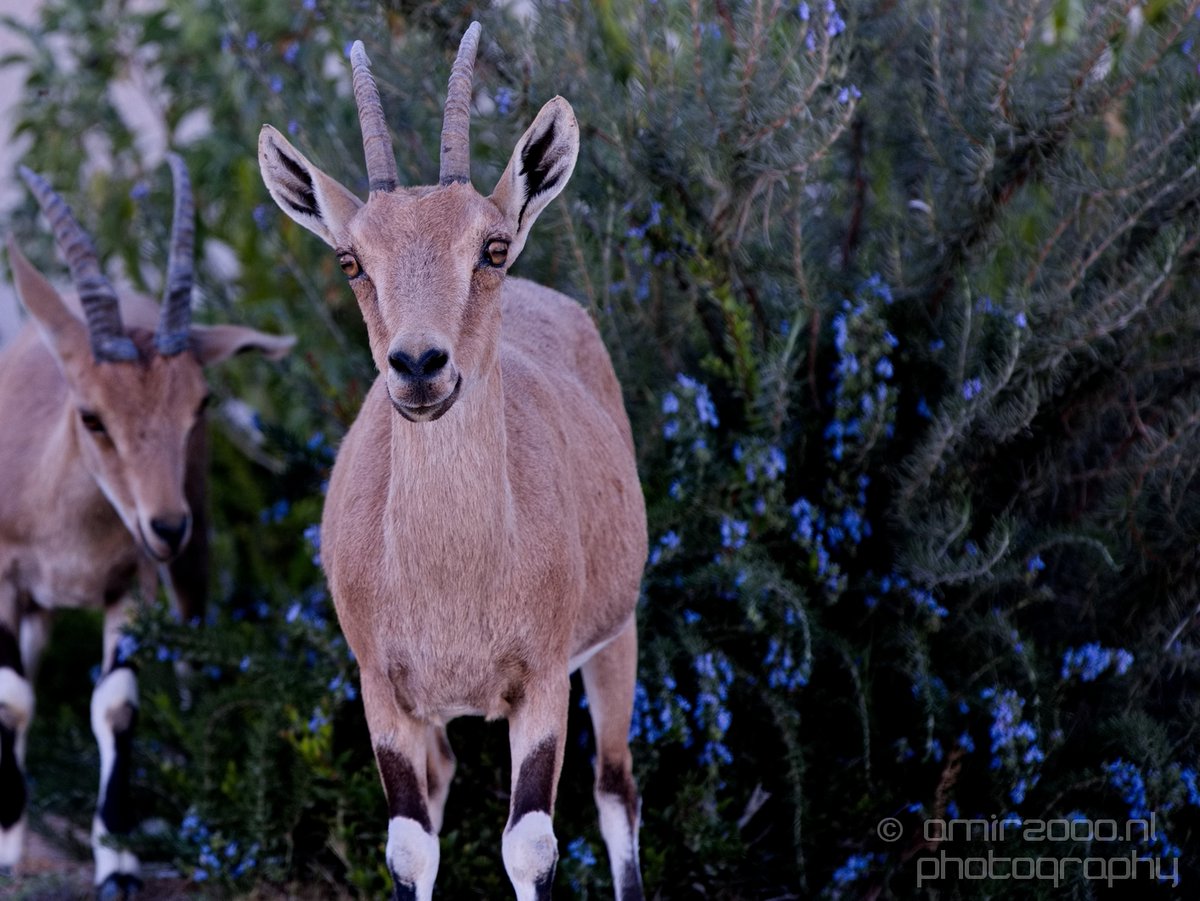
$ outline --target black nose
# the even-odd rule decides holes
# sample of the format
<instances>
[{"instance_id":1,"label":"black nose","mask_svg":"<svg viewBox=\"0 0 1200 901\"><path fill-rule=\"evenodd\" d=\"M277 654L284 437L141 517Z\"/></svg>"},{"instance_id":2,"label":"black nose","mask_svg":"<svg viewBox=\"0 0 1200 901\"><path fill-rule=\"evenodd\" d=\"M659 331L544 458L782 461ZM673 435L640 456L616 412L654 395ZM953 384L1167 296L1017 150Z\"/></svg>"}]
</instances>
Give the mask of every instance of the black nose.
<instances>
[{"instance_id":1,"label":"black nose","mask_svg":"<svg viewBox=\"0 0 1200 901\"><path fill-rule=\"evenodd\" d=\"M182 543L189 524L189 518L186 514L176 517L151 518L150 524L153 532L167 544L173 553L178 551Z\"/></svg>"},{"instance_id":2,"label":"black nose","mask_svg":"<svg viewBox=\"0 0 1200 901\"><path fill-rule=\"evenodd\" d=\"M437 348L432 348L427 350L417 359L400 350L394 350L390 353L388 358L390 366L401 376L407 378L428 379L437 374L448 362L449 356L444 350Z\"/></svg>"}]
</instances>

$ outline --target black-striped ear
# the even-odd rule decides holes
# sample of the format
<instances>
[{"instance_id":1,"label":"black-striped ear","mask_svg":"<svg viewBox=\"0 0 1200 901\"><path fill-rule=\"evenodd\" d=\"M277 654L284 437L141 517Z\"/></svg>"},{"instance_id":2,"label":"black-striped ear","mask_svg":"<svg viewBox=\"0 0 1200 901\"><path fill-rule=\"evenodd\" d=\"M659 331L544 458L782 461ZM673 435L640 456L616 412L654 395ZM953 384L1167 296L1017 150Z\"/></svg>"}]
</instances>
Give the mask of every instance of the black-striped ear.
<instances>
[{"instance_id":1,"label":"black-striped ear","mask_svg":"<svg viewBox=\"0 0 1200 901\"><path fill-rule=\"evenodd\" d=\"M508 250L508 260L510 264L521 251L533 223L541 212L564 188L574 169L579 149L578 125L570 104L560 96L547 102L519 142L491 197L512 223L514 238Z\"/></svg>"},{"instance_id":2,"label":"black-striped ear","mask_svg":"<svg viewBox=\"0 0 1200 901\"><path fill-rule=\"evenodd\" d=\"M323 239L331 246L336 246L345 226L363 203L347 189L311 163L273 127L265 124L260 131L259 146L260 171L270 194L280 208L292 219Z\"/></svg>"}]
</instances>

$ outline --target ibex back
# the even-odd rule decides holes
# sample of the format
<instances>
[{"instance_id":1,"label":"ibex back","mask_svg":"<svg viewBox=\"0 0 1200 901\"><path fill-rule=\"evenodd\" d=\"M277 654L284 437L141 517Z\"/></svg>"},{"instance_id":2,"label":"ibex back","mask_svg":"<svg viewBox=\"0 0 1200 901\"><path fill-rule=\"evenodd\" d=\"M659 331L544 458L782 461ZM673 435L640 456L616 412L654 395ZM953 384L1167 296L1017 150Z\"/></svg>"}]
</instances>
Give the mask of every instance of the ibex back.
<instances>
[{"instance_id":1,"label":"ibex back","mask_svg":"<svg viewBox=\"0 0 1200 901\"><path fill-rule=\"evenodd\" d=\"M9 240L9 259L18 294L33 319L0 354L0 867L11 867L20 860L26 823L23 768L26 736L34 705L32 682L54 610L66 607L102 607L105 616L102 673L91 698L91 723L101 751L100 790L92 834L96 884L103 898L121 897L138 886L138 860L113 842L136 824L129 803L131 767L130 745L138 704L136 676L120 649L121 630L131 615L134 588L146 599L154 595L158 568L165 565L177 604L185 616L202 615L207 568L205 525L205 441L202 411L209 394L201 367L253 348L278 359L294 341L235 326L190 325L194 212L183 160L171 156L176 203L163 308L144 298L128 296L123 304L104 275L92 243L63 201L41 177L23 168L22 174L50 223L80 297L63 298Z\"/></svg>"},{"instance_id":2,"label":"ibex back","mask_svg":"<svg viewBox=\"0 0 1200 901\"><path fill-rule=\"evenodd\" d=\"M571 176L578 150L578 129L570 104L558 97L547 103L521 139L492 195L483 197L469 183L468 117L478 24L465 34L450 80L443 132L439 186L401 188L376 87L361 42L350 54L371 190L366 204L316 167L268 125L260 135L260 166L269 191L285 213L332 246L365 318L378 376L337 456L322 523L322 555L342 629L359 662L366 715L390 811L387 857L398 898L429 899L439 860L438 832L454 764L443 725L463 713L508 719L512 764L510 812L502 843L503 860L519 899L548 898L558 854L550 817L564 750L570 671L581 666L597 740L596 801L620 900L642 897L637 855L639 804L627 745L636 671L635 607L646 550L645 512L621 390L597 330L579 305L561 294L505 274L523 248L533 222Z\"/></svg>"}]
</instances>

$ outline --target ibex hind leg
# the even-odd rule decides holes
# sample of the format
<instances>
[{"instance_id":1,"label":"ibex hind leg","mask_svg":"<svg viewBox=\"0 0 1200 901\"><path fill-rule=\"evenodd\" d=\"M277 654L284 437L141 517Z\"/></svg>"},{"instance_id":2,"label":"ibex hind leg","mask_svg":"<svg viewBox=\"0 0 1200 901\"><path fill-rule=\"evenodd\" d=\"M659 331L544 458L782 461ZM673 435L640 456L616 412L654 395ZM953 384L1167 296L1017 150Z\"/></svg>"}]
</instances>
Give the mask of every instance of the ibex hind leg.
<instances>
[{"instance_id":1,"label":"ibex hind leg","mask_svg":"<svg viewBox=\"0 0 1200 901\"><path fill-rule=\"evenodd\" d=\"M16 593L6 586L0 585L0 871L9 871L18 864L23 852L26 824L26 785L23 771L26 735L34 711L34 694L20 650L20 618Z\"/></svg>"},{"instance_id":2,"label":"ibex hind leg","mask_svg":"<svg viewBox=\"0 0 1200 901\"><path fill-rule=\"evenodd\" d=\"M636 626L632 618L624 630L611 642L585 663L581 669L596 740L596 773L595 794L602 834L607 847L617 901L641 901L643 894L638 853L638 830L640 818L640 800L632 773L632 762L628 741L636 678L637 652Z\"/></svg>"},{"instance_id":3,"label":"ibex hind leg","mask_svg":"<svg viewBox=\"0 0 1200 901\"><path fill-rule=\"evenodd\" d=\"M452 779L456 769L456 761L444 725L428 726L426 746L426 771L429 802L429 815L433 832L439 835L444 821L444 811Z\"/></svg>"}]
</instances>

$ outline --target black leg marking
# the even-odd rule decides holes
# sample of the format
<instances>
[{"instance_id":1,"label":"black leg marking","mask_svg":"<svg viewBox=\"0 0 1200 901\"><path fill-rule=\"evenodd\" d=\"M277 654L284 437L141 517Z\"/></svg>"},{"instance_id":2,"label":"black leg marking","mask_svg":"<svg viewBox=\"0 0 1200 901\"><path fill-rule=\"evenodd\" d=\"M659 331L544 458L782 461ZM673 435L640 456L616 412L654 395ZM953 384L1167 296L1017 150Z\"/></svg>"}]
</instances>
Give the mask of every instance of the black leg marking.
<instances>
[{"instance_id":1,"label":"black leg marking","mask_svg":"<svg viewBox=\"0 0 1200 901\"><path fill-rule=\"evenodd\" d=\"M412 884L398 882L393 872L393 901L417 901L416 887Z\"/></svg>"},{"instance_id":2,"label":"black leg marking","mask_svg":"<svg viewBox=\"0 0 1200 901\"><path fill-rule=\"evenodd\" d=\"M27 797L24 777L17 763L15 750L16 738L16 731L0 724L0 828L9 829L19 821L24 811Z\"/></svg>"},{"instance_id":3,"label":"black leg marking","mask_svg":"<svg viewBox=\"0 0 1200 901\"><path fill-rule=\"evenodd\" d=\"M377 747L375 751L378 766L384 786L391 818L402 817L414 820L428 833L432 832L431 823L415 771L407 759L397 751L386 747Z\"/></svg>"},{"instance_id":4,"label":"black leg marking","mask_svg":"<svg viewBox=\"0 0 1200 901\"><path fill-rule=\"evenodd\" d=\"M626 863L621 878L621 901L643 901L644 896L640 873L636 860L630 858Z\"/></svg>"},{"instance_id":5,"label":"black leg marking","mask_svg":"<svg viewBox=\"0 0 1200 901\"><path fill-rule=\"evenodd\" d=\"M99 813L101 821L111 834L117 835L129 834L136 824L131 802L132 760L132 741L138 713L137 708L126 704L127 715L124 721L113 723L115 750L113 768L108 781Z\"/></svg>"},{"instance_id":6,"label":"black leg marking","mask_svg":"<svg viewBox=\"0 0 1200 901\"><path fill-rule=\"evenodd\" d=\"M549 736L541 742L530 752L522 763L518 778L511 811L510 823L514 825L527 813L534 811L551 812L554 778L555 755L557 743L555 736Z\"/></svg>"},{"instance_id":7,"label":"black leg marking","mask_svg":"<svg viewBox=\"0 0 1200 901\"><path fill-rule=\"evenodd\" d=\"M556 869L556 865L552 865L548 872L539 877L534 885L536 901L552 901L552 890Z\"/></svg>"},{"instance_id":8,"label":"black leg marking","mask_svg":"<svg viewBox=\"0 0 1200 901\"><path fill-rule=\"evenodd\" d=\"M18 638L6 627L0 625L0 668L11 668L20 676L25 677L20 653Z\"/></svg>"},{"instance_id":9,"label":"black leg marking","mask_svg":"<svg viewBox=\"0 0 1200 901\"><path fill-rule=\"evenodd\" d=\"M631 825L636 825L638 814L638 798L636 786L630 773L621 765L609 762L604 762L601 767L597 785L598 790L603 794L609 794L618 797L625 807Z\"/></svg>"}]
</instances>

